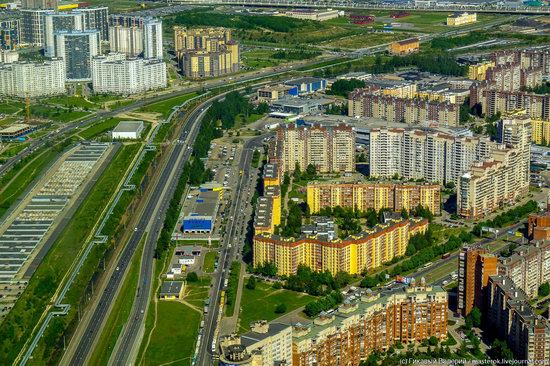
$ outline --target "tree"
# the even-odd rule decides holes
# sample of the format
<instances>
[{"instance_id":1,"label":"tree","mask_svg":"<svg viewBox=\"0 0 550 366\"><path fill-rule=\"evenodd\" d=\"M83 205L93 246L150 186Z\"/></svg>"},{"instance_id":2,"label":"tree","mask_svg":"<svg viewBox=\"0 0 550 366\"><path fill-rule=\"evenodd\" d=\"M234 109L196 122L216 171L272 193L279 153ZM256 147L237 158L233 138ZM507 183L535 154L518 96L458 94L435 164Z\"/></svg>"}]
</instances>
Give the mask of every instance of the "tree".
<instances>
[{"instance_id":1,"label":"tree","mask_svg":"<svg viewBox=\"0 0 550 366\"><path fill-rule=\"evenodd\" d=\"M474 306L472 310L468 316L470 316L471 317L473 326L477 327L481 326L481 316L482 316L481 312L479 308Z\"/></svg>"},{"instance_id":2,"label":"tree","mask_svg":"<svg viewBox=\"0 0 550 366\"><path fill-rule=\"evenodd\" d=\"M280 314L285 313L287 309L286 304L282 303L279 303L275 308L275 313Z\"/></svg>"},{"instance_id":3,"label":"tree","mask_svg":"<svg viewBox=\"0 0 550 366\"><path fill-rule=\"evenodd\" d=\"M401 216L403 219L407 219L409 218L409 214L407 210L404 207L401 211Z\"/></svg>"},{"instance_id":4,"label":"tree","mask_svg":"<svg viewBox=\"0 0 550 366\"><path fill-rule=\"evenodd\" d=\"M306 175L307 179L313 179L316 177L317 173L316 168L313 164L309 164L306 169Z\"/></svg>"},{"instance_id":5,"label":"tree","mask_svg":"<svg viewBox=\"0 0 550 366\"><path fill-rule=\"evenodd\" d=\"M293 176L294 180L298 181L301 180L301 171L300 166L298 162L296 162L295 167L293 174Z\"/></svg>"},{"instance_id":6,"label":"tree","mask_svg":"<svg viewBox=\"0 0 550 366\"><path fill-rule=\"evenodd\" d=\"M250 290L254 290L256 287L256 280L254 276L250 276L248 279L246 286L246 288Z\"/></svg>"},{"instance_id":7,"label":"tree","mask_svg":"<svg viewBox=\"0 0 550 366\"><path fill-rule=\"evenodd\" d=\"M431 336L428 340L429 345L434 346L436 346L438 343L438 341L437 337L433 336Z\"/></svg>"},{"instance_id":8,"label":"tree","mask_svg":"<svg viewBox=\"0 0 550 366\"><path fill-rule=\"evenodd\" d=\"M189 272L186 277L187 281L190 282L197 282L199 280L198 275L194 272Z\"/></svg>"},{"instance_id":9,"label":"tree","mask_svg":"<svg viewBox=\"0 0 550 366\"><path fill-rule=\"evenodd\" d=\"M547 281L546 283L541 284L538 289L538 295L541 297L545 297L549 295L550 295L550 285Z\"/></svg>"}]
</instances>

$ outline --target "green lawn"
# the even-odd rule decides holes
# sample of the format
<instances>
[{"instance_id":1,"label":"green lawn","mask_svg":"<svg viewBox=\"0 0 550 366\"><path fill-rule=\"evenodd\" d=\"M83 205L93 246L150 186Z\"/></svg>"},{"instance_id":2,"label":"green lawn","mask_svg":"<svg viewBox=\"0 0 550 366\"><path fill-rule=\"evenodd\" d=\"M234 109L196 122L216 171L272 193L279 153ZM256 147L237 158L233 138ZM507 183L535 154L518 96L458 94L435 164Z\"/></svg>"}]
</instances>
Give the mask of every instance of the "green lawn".
<instances>
[{"instance_id":1,"label":"green lawn","mask_svg":"<svg viewBox=\"0 0 550 366\"><path fill-rule=\"evenodd\" d=\"M44 104L59 105L67 108L71 106L84 109L86 107L92 109L99 107L97 105L88 101L82 97L74 96L64 96L62 97L54 97L41 100L40 102Z\"/></svg>"},{"instance_id":2,"label":"green lawn","mask_svg":"<svg viewBox=\"0 0 550 366\"><path fill-rule=\"evenodd\" d=\"M159 365L169 363L172 365L190 365L195 346L202 315L202 311L193 309L186 305L178 302L168 301L159 301L158 306L157 322L143 360L143 365Z\"/></svg>"},{"instance_id":3,"label":"green lawn","mask_svg":"<svg viewBox=\"0 0 550 366\"><path fill-rule=\"evenodd\" d=\"M121 120L117 118L109 118L109 119L102 121L91 126L85 129L78 133L79 136L86 140L113 129Z\"/></svg>"},{"instance_id":4,"label":"green lawn","mask_svg":"<svg viewBox=\"0 0 550 366\"><path fill-rule=\"evenodd\" d=\"M123 145L117 153L114 159L73 216L71 220L42 262L31 279L27 288L6 318L0 329L0 359L5 364L11 364L21 348L22 344L26 342L31 332L71 264L77 256L93 227L139 148L139 144ZM46 333L41 339L33 355L33 364L53 364L62 353L52 353L55 345L60 345L59 341L66 325L72 321L77 315L77 302L83 294L92 274L97 267L105 246L97 245L94 249L81 269L73 285L65 298L65 302L72 305L69 314L64 317L57 317L49 326Z\"/></svg>"},{"instance_id":5,"label":"green lawn","mask_svg":"<svg viewBox=\"0 0 550 366\"><path fill-rule=\"evenodd\" d=\"M193 92L165 100L152 104L146 106L139 109L140 112L156 113L160 113L165 119L171 114L173 106L177 106L194 97L197 96L197 93Z\"/></svg>"},{"instance_id":6,"label":"green lawn","mask_svg":"<svg viewBox=\"0 0 550 366\"><path fill-rule=\"evenodd\" d=\"M203 271L207 273L213 273L215 269L215 263L217 260L219 255L218 252L214 251L209 251L211 252L206 253L203 265Z\"/></svg>"},{"instance_id":7,"label":"green lawn","mask_svg":"<svg viewBox=\"0 0 550 366\"><path fill-rule=\"evenodd\" d=\"M186 287L184 296L184 300L194 306L200 309L203 309L205 300L208 298L208 293L210 286L211 280L212 280L210 276L201 276L198 282L186 282Z\"/></svg>"},{"instance_id":8,"label":"green lawn","mask_svg":"<svg viewBox=\"0 0 550 366\"><path fill-rule=\"evenodd\" d=\"M315 297L305 294L282 289L277 290L273 289L271 283L258 282L254 290L247 289L244 284L241 302L240 320L239 327L239 332L245 332L249 330L249 326L252 321L263 320L271 321L285 314L276 314L274 310L277 305L281 303L286 304L287 309L287 313L305 305L315 299Z\"/></svg>"},{"instance_id":9,"label":"green lawn","mask_svg":"<svg viewBox=\"0 0 550 366\"><path fill-rule=\"evenodd\" d=\"M284 60L275 59L271 56L276 52L268 49L256 49L254 50L246 51L242 53L242 60L244 65L249 67L256 68L262 68L276 66L280 64Z\"/></svg>"},{"instance_id":10,"label":"green lawn","mask_svg":"<svg viewBox=\"0 0 550 366\"><path fill-rule=\"evenodd\" d=\"M0 103L0 114L13 114L21 110L25 107L24 103L18 102L2 102L4 103Z\"/></svg>"},{"instance_id":11,"label":"green lawn","mask_svg":"<svg viewBox=\"0 0 550 366\"><path fill-rule=\"evenodd\" d=\"M111 311L96 345L94 351L90 357L89 364L96 365L107 365L116 344L118 338L122 332L125 324L128 320L134 303L128 299L135 299L138 285L141 256L143 249L143 243L145 236L140 245L140 248L131 260L130 267Z\"/></svg>"}]
</instances>

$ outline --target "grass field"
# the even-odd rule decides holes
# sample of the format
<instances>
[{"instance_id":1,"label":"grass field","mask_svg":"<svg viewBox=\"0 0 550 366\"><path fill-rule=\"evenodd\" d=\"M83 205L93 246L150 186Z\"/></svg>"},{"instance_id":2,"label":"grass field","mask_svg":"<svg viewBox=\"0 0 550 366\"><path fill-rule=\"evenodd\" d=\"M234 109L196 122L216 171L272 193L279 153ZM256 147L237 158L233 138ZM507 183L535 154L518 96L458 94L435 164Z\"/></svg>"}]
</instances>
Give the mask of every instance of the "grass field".
<instances>
[{"instance_id":1,"label":"grass field","mask_svg":"<svg viewBox=\"0 0 550 366\"><path fill-rule=\"evenodd\" d=\"M386 43L389 43L413 37L415 34L402 32L387 33L373 32L370 32L348 37L325 43L323 44L329 46L336 48L357 49L370 47Z\"/></svg>"},{"instance_id":2,"label":"grass field","mask_svg":"<svg viewBox=\"0 0 550 366\"><path fill-rule=\"evenodd\" d=\"M117 118L110 118L100 122L88 127L77 134L81 137L86 140L113 129L121 120Z\"/></svg>"},{"instance_id":3,"label":"grass field","mask_svg":"<svg viewBox=\"0 0 550 366\"><path fill-rule=\"evenodd\" d=\"M129 299L135 299L139 277L141 254L143 250L143 245L144 237L139 249L132 259L125 279L119 292L115 303L103 328L97 344L89 360L89 364L98 365L107 365L116 344L118 338L124 328L125 323L127 322L131 312L133 304Z\"/></svg>"},{"instance_id":4,"label":"grass field","mask_svg":"<svg viewBox=\"0 0 550 366\"><path fill-rule=\"evenodd\" d=\"M274 51L265 49L256 49L254 50L246 51L242 53L242 61L244 66L255 68L263 68L277 66L284 60L280 60L272 58Z\"/></svg>"},{"instance_id":5,"label":"grass field","mask_svg":"<svg viewBox=\"0 0 550 366\"><path fill-rule=\"evenodd\" d=\"M241 310L239 316L240 320L239 325L239 332L245 332L249 330L249 326L251 322L259 320L265 320L270 321L285 314L279 314L275 313L275 307L282 302L286 305L287 309L286 313L290 312L300 307L304 306L316 298L306 294L298 293L282 289L277 290L273 289L270 283L257 282L255 290L249 290L244 286L241 301Z\"/></svg>"},{"instance_id":6,"label":"grass field","mask_svg":"<svg viewBox=\"0 0 550 366\"><path fill-rule=\"evenodd\" d=\"M214 251L209 251L211 252L206 253L203 265L203 271L207 273L213 273L215 268L215 263L217 260L219 255L218 252Z\"/></svg>"},{"instance_id":7,"label":"grass field","mask_svg":"<svg viewBox=\"0 0 550 366\"><path fill-rule=\"evenodd\" d=\"M24 103L18 102L2 102L4 103L0 103L0 114L13 114L17 112L22 110L25 106Z\"/></svg>"},{"instance_id":8,"label":"grass field","mask_svg":"<svg viewBox=\"0 0 550 366\"><path fill-rule=\"evenodd\" d=\"M172 365L190 365L202 316L202 311L178 302L164 301L159 301L158 306L157 322L144 358L143 365L159 365L169 363Z\"/></svg>"},{"instance_id":9,"label":"grass field","mask_svg":"<svg viewBox=\"0 0 550 366\"><path fill-rule=\"evenodd\" d=\"M165 100L152 104L146 106L139 109L140 112L156 113L160 113L165 120L169 116L172 111L173 107L180 105L186 101L198 95L194 92L193 92Z\"/></svg>"},{"instance_id":10,"label":"grass field","mask_svg":"<svg viewBox=\"0 0 550 366\"><path fill-rule=\"evenodd\" d=\"M71 106L84 109L85 108L93 109L98 107L97 105L88 101L82 97L74 96L64 96L62 97L54 97L42 100L41 99L41 103L46 104L55 105L59 105L67 108Z\"/></svg>"},{"instance_id":11,"label":"grass field","mask_svg":"<svg viewBox=\"0 0 550 366\"><path fill-rule=\"evenodd\" d=\"M22 343L26 341L33 327L36 323L67 270L78 255L85 241L124 174L139 147L138 143L122 147L71 219L69 223L37 269L27 288L5 320L4 324L0 331L0 338L5 340L0 346L0 359L6 360L10 364L20 348ZM71 304L71 310L67 316L55 318L55 322L51 323L45 335L41 339L33 355L33 364L48 364L52 355L53 347L61 337L64 326L77 316L77 309L76 304L82 295L93 272L97 267L101 253L100 245L96 247L80 271L73 285L65 298L65 302ZM3 326L7 323L11 324L9 328Z\"/></svg>"}]
</instances>

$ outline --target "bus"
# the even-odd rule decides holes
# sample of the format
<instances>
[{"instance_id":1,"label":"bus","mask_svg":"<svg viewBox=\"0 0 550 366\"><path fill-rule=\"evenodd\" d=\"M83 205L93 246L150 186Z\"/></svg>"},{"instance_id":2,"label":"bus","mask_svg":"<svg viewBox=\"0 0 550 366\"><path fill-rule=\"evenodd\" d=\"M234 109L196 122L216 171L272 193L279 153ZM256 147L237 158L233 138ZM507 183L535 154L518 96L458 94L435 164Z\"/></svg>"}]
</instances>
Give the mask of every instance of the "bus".
<instances>
[{"instance_id":1,"label":"bus","mask_svg":"<svg viewBox=\"0 0 550 366\"><path fill-rule=\"evenodd\" d=\"M428 268L432 266L434 264L431 262L426 263L423 267L424 268Z\"/></svg>"},{"instance_id":2,"label":"bus","mask_svg":"<svg viewBox=\"0 0 550 366\"><path fill-rule=\"evenodd\" d=\"M441 257L441 259L445 259L449 258L451 254L448 252L446 253L444 253Z\"/></svg>"}]
</instances>

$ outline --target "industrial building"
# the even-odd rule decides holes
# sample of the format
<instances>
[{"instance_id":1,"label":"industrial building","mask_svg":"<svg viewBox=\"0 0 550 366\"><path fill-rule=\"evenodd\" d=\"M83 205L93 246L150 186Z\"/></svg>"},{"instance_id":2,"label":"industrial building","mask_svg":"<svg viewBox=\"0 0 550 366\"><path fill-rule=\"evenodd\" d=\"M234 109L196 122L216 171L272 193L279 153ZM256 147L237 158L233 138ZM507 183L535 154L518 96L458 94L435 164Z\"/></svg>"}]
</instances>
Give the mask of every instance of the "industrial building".
<instances>
[{"instance_id":1,"label":"industrial building","mask_svg":"<svg viewBox=\"0 0 550 366\"><path fill-rule=\"evenodd\" d=\"M342 11L330 9L322 10L296 9L298 10L289 10L285 11L282 15L293 18L316 21L324 21L337 18L345 13Z\"/></svg>"},{"instance_id":2,"label":"industrial building","mask_svg":"<svg viewBox=\"0 0 550 366\"><path fill-rule=\"evenodd\" d=\"M159 295L160 299L169 300L174 300L181 299L183 295L184 289L185 289L184 282L176 281L165 281L162 285Z\"/></svg>"},{"instance_id":3,"label":"industrial building","mask_svg":"<svg viewBox=\"0 0 550 366\"><path fill-rule=\"evenodd\" d=\"M329 99L319 98L302 98L284 97L272 102L270 109L275 112L280 112L293 114L298 115L303 115L317 113L323 111L334 103L334 101Z\"/></svg>"},{"instance_id":4,"label":"industrial building","mask_svg":"<svg viewBox=\"0 0 550 366\"><path fill-rule=\"evenodd\" d=\"M272 85L263 87L258 89L257 94L257 99L259 103L265 102L270 104L286 96L298 96L298 86L293 86L278 84L276 85Z\"/></svg>"},{"instance_id":5,"label":"industrial building","mask_svg":"<svg viewBox=\"0 0 550 366\"><path fill-rule=\"evenodd\" d=\"M112 139L139 139L144 129L144 125L143 121L120 121L118 125L113 129L112 134Z\"/></svg>"}]
</instances>

